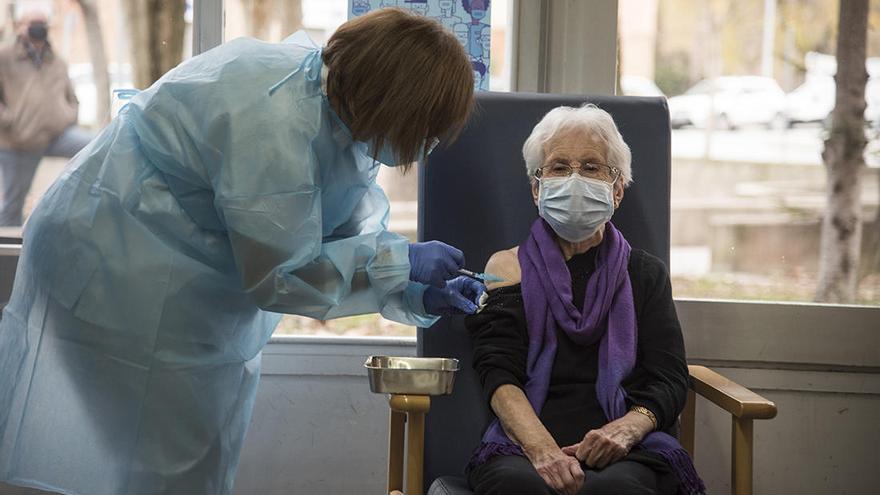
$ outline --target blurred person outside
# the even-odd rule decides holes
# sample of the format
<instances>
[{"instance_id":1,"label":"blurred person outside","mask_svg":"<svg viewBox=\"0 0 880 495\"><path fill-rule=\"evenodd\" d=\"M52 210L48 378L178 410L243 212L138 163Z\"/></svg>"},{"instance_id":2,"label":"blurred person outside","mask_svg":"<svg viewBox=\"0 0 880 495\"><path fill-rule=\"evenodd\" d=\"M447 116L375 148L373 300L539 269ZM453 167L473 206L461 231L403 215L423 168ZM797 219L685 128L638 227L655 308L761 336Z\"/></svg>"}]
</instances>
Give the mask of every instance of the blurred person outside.
<instances>
[{"instance_id":1,"label":"blurred person outside","mask_svg":"<svg viewBox=\"0 0 880 495\"><path fill-rule=\"evenodd\" d=\"M66 63L55 54L48 39L48 18L44 13L34 11L23 14L16 24L17 36L13 44L0 49L0 181L2 185L2 199L0 203L0 226L22 226L24 201L30 188L37 168L43 156L72 157L94 137L90 132L77 126L78 102L68 75Z\"/></svg>"}]
</instances>

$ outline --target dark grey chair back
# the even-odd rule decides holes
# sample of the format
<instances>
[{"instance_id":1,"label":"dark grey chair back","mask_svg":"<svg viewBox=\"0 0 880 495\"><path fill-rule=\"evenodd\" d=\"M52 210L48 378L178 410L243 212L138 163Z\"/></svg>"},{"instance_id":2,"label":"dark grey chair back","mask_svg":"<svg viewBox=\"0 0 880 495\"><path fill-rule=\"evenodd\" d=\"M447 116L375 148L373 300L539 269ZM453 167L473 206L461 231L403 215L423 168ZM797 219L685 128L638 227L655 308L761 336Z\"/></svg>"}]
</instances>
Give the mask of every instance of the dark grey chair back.
<instances>
[{"instance_id":1,"label":"dark grey chair back","mask_svg":"<svg viewBox=\"0 0 880 495\"><path fill-rule=\"evenodd\" d=\"M480 93L477 98L477 108L468 126L456 142L448 148L439 147L431 156L429 163L420 169L419 240L441 240L462 249L470 269L481 272L491 253L522 243L537 213L531 197L521 152L522 146L535 124L552 108L563 105L578 106L586 102L593 103L610 113L632 151L634 183L626 192L621 206L612 220L634 247L644 249L668 262L670 222L670 130L668 109L664 98L600 97L513 93ZM461 317L443 318L430 329L419 329L418 355L454 357L462 361L452 396L435 398L427 418L425 446L425 473L426 489L436 477L448 475L460 476L487 423L487 410L480 392L480 385L472 366L470 342Z\"/></svg>"}]
</instances>

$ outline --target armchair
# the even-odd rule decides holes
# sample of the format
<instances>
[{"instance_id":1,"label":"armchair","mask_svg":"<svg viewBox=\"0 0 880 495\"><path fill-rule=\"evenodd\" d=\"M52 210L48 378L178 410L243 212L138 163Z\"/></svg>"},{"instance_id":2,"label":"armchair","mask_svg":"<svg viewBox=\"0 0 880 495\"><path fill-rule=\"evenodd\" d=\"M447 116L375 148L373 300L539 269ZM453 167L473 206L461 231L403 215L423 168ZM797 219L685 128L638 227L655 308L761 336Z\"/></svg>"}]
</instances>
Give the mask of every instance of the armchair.
<instances>
[{"instance_id":1,"label":"armchair","mask_svg":"<svg viewBox=\"0 0 880 495\"><path fill-rule=\"evenodd\" d=\"M625 200L613 219L633 247L645 249L668 263L670 238L670 130L667 104L663 98L595 97L514 93L482 93L477 96L478 107L466 130L451 147L438 149L420 169L419 238L423 240L440 239L464 250L469 268L481 270L491 253L521 243L537 213L533 205L521 155L522 144L534 126L548 110L560 105L577 106L589 101L610 112L632 151L635 182L627 191ZM489 420L476 375L472 368L470 341L460 317L444 318L429 329L419 329L418 354L422 356L458 358L461 362L453 395L433 398L418 407L424 415L423 471L417 473L430 495L471 493L462 477L463 469ZM752 421L775 417L776 405L702 366L691 366L692 390L682 418L681 442L693 455L695 392L733 414L733 493L751 494ZM404 416L399 406L392 413L392 440L402 442ZM388 490L403 490L400 481ZM418 430L413 443L420 445Z\"/></svg>"}]
</instances>

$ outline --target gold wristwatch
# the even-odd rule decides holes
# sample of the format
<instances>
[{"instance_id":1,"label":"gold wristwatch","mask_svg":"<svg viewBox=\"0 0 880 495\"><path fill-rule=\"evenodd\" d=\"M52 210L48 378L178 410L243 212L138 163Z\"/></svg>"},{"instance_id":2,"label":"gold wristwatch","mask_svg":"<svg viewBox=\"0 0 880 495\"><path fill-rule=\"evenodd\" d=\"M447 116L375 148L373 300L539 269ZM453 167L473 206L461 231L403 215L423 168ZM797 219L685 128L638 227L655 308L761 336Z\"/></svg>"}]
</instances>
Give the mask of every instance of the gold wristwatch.
<instances>
[{"instance_id":1,"label":"gold wristwatch","mask_svg":"<svg viewBox=\"0 0 880 495\"><path fill-rule=\"evenodd\" d=\"M648 417L651 421L653 425L653 430L657 430L658 424L656 417L653 412L652 412L647 408L639 405L635 405L630 408L630 410L644 415Z\"/></svg>"}]
</instances>

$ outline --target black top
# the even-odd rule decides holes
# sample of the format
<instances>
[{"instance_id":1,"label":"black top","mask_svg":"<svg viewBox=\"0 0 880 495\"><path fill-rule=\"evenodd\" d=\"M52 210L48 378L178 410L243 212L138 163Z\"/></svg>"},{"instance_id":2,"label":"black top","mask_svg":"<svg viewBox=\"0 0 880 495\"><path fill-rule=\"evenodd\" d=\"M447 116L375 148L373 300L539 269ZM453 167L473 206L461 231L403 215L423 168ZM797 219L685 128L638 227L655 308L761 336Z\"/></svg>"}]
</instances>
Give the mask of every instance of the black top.
<instances>
[{"instance_id":1,"label":"black top","mask_svg":"<svg viewBox=\"0 0 880 495\"><path fill-rule=\"evenodd\" d=\"M646 407L654 413L662 431L672 432L685 403L688 383L688 373L681 330L673 303L668 272L662 261L644 251L633 249L628 265L638 328L636 367L623 383L627 396L627 406L638 405ZM490 291L485 308L478 314L467 317L465 323L472 338L474 351L474 366L481 380L485 398L489 402L496 389L502 385L509 384L525 388L528 341L521 286L517 284ZM595 384L598 374L598 343L585 347L575 344L563 331L557 330L558 345L547 399L540 415L541 421L560 446L570 445L581 441L588 430L600 428L608 422L597 399ZM588 277L595 268L596 248L569 259L567 265L572 276L573 305L582 310Z\"/></svg>"}]
</instances>

